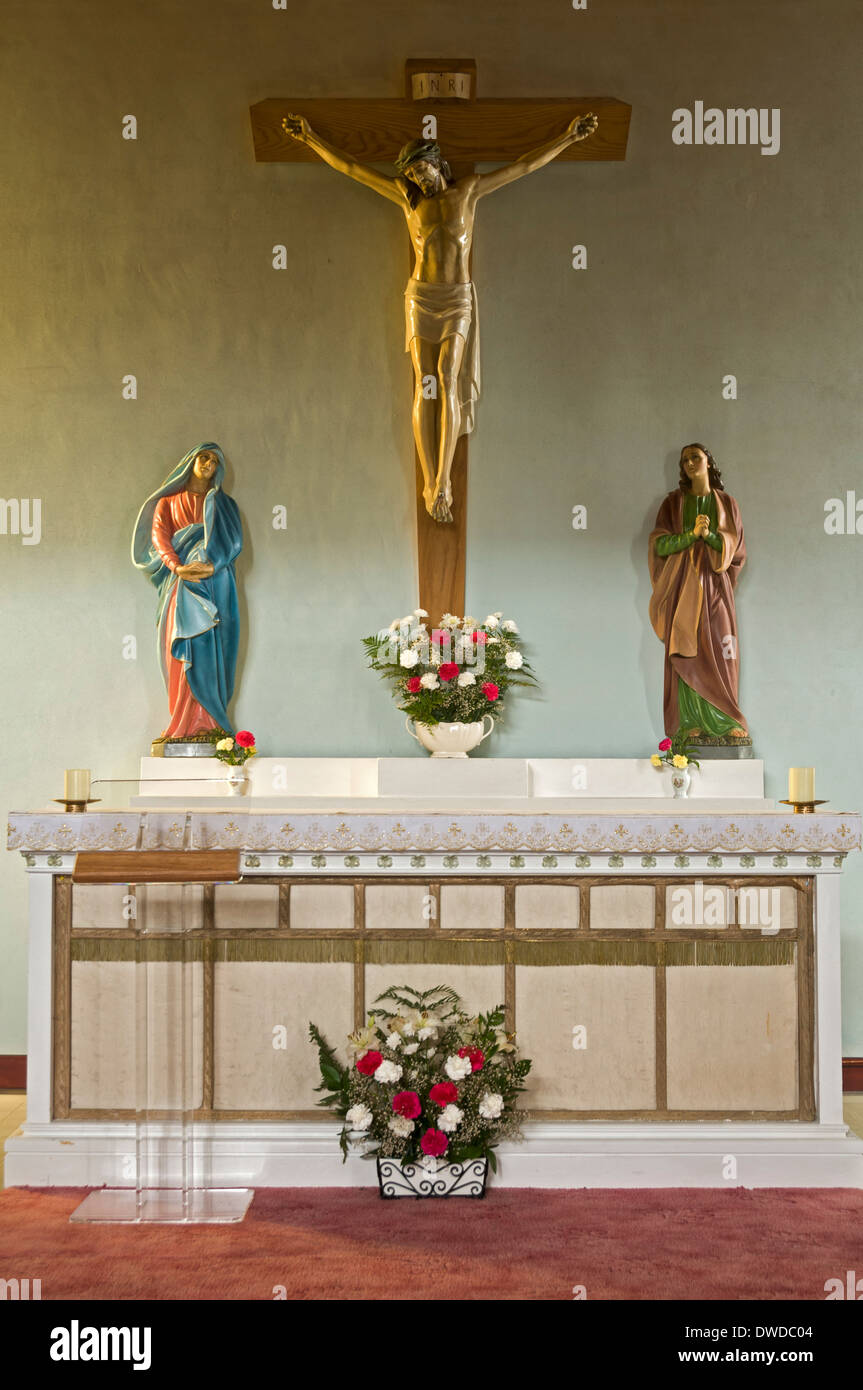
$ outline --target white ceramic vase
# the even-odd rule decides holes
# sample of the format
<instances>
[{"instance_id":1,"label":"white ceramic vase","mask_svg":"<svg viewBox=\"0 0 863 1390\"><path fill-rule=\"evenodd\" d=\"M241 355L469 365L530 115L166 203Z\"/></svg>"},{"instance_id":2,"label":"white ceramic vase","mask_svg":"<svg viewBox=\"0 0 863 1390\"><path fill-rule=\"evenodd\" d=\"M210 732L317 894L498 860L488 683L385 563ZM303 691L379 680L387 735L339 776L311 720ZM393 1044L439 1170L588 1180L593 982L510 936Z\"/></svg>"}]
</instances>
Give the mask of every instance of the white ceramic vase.
<instances>
[{"instance_id":1,"label":"white ceramic vase","mask_svg":"<svg viewBox=\"0 0 863 1390\"><path fill-rule=\"evenodd\" d=\"M493 731L494 723L492 716L487 714L479 721L472 723L446 722L442 721L433 726L427 726L414 722L409 716L406 720L406 729L434 758L464 758L486 738ZM489 728L484 731L485 720L489 720Z\"/></svg>"},{"instance_id":2,"label":"white ceramic vase","mask_svg":"<svg viewBox=\"0 0 863 1390\"><path fill-rule=\"evenodd\" d=\"M245 765L228 765L225 778L230 796L241 796L245 794L249 783L249 776Z\"/></svg>"},{"instance_id":3,"label":"white ceramic vase","mask_svg":"<svg viewBox=\"0 0 863 1390\"><path fill-rule=\"evenodd\" d=\"M677 768L672 766L671 773L671 781L673 797L677 799L682 799L688 797L691 780L691 771L689 767Z\"/></svg>"}]
</instances>

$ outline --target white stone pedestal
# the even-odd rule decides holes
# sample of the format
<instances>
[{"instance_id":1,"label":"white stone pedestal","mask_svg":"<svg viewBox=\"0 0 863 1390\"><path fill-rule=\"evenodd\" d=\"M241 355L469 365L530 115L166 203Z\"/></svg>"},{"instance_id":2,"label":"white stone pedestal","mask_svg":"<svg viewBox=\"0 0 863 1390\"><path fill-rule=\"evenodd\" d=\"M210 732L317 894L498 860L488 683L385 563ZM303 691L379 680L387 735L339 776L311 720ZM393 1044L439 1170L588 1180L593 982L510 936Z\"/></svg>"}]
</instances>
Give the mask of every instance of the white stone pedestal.
<instances>
[{"instance_id":1,"label":"white stone pedestal","mask_svg":"<svg viewBox=\"0 0 863 1390\"><path fill-rule=\"evenodd\" d=\"M668 768L656 769L648 759L524 759L479 757L450 760L415 756L400 758L329 759L256 757L248 763L249 786L243 799L230 796L225 766L216 759L186 759L142 758L138 795L131 798L131 805L151 807L175 803L250 806L260 809L305 805L323 808L377 803L420 804L429 807L506 805L521 809L563 807L609 809L624 802L629 808L692 805L705 809L735 801L753 809L773 806L764 799L762 760L713 760L694 770L689 799L673 803Z\"/></svg>"}]
</instances>

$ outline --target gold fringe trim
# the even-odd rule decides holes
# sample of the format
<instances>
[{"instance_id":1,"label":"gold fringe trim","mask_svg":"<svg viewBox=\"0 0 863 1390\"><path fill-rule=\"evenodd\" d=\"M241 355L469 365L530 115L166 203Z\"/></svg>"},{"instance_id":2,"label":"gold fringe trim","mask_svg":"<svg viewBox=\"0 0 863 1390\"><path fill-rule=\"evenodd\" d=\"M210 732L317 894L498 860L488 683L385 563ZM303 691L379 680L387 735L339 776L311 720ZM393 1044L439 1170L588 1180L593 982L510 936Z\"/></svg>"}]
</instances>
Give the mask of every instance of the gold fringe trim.
<instances>
[{"instance_id":1,"label":"gold fringe trim","mask_svg":"<svg viewBox=\"0 0 863 1390\"><path fill-rule=\"evenodd\" d=\"M666 943L666 965L671 966L730 966L734 967L796 965L796 941L768 937L743 941L672 941Z\"/></svg>"},{"instance_id":2,"label":"gold fringe trim","mask_svg":"<svg viewBox=\"0 0 863 1390\"><path fill-rule=\"evenodd\" d=\"M371 964L446 964L502 966L504 962L504 939L487 940L451 941L439 938L429 938L424 940L368 940L365 944L365 961Z\"/></svg>"},{"instance_id":3,"label":"gold fringe trim","mask_svg":"<svg viewBox=\"0 0 863 1390\"><path fill-rule=\"evenodd\" d=\"M660 947L664 947L666 965L676 967L721 966L739 967L791 965L796 962L796 942L788 939L764 938L749 940L592 940L588 938L547 941L528 941L499 938L486 940L449 940L438 938L363 941L365 959L369 964L391 965L440 964L501 966L508 957L517 965L547 967L571 965L657 966ZM71 941L71 960L80 962L121 961L208 961L228 963L283 961L322 963L354 962L357 939L193 939L77 939Z\"/></svg>"},{"instance_id":4,"label":"gold fringe trim","mask_svg":"<svg viewBox=\"0 0 863 1390\"><path fill-rule=\"evenodd\" d=\"M515 941L515 964L535 966L587 965L656 967L659 959L659 947L665 945L665 965L682 967L715 966L744 967L758 965L772 966L794 964L796 960L796 942L788 939L765 938L756 940L737 941L623 940L579 940L530 942Z\"/></svg>"},{"instance_id":5,"label":"gold fringe trim","mask_svg":"<svg viewBox=\"0 0 863 1390\"><path fill-rule=\"evenodd\" d=\"M146 940L104 940L78 939L71 942L71 957L73 961L160 961L185 962L210 961L228 963L283 961L321 963L354 962L354 944L352 940L307 939L243 940L216 940L200 938L185 941L168 939Z\"/></svg>"},{"instance_id":6,"label":"gold fringe trim","mask_svg":"<svg viewBox=\"0 0 863 1390\"><path fill-rule=\"evenodd\" d=\"M514 957L516 965L543 966L580 965L656 966L657 958L657 943L652 940L609 940L571 939L567 941L515 941Z\"/></svg>"}]
</instances>

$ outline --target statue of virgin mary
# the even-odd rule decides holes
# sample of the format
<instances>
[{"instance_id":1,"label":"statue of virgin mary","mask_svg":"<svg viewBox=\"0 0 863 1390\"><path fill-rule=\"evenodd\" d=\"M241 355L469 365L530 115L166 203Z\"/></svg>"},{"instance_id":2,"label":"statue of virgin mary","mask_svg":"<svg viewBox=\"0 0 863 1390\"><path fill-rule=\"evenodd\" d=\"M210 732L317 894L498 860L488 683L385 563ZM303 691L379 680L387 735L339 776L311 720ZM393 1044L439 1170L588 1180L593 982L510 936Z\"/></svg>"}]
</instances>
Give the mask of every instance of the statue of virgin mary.
<instances>
[{"instance_id":1,"label":"statue of virgin mary","mask_svg":"<svg viewBox=\"0 0 863 1390\"><path fill-rule=\"evenodd\" d=\"M170 718L158 741L191 737L214 730L234 732L227 710L233 693L239 634L239 617L234 562L242 547L242 528L238 506L222 489L225 467L223 452L216 443L204 443L189 451L142 507L135 524L132 543L132 562L146 573L158 591L157 625L159 654L170 707Z\"/></svg>"}]
</instances>

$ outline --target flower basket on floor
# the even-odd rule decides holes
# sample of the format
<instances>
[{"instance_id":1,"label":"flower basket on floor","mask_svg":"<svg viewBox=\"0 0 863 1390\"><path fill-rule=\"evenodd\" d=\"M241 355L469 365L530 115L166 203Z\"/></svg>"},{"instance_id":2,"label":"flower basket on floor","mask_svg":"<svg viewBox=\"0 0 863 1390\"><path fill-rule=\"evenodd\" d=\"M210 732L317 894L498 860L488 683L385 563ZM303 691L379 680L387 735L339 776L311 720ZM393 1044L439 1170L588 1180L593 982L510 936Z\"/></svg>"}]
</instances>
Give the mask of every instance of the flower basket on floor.
<instances>
[{"instance_id":1,"label":"flower basket on floor","mask_svg":"<svg viewBox=\"0 0 863 1390\"><path fill-rule=\"evenodd\" d=\"M380 1195L386 1199L401 1197L448 1197L461 1196L481 1198L485 1196L489 1160L485 1158L469 1160L461 1164L440 1162L436 1169L417 1164L406 1163L395 1159L377 1159L377 1167Z\"/></svg>"},{"instance_id":2,"label":"flower basket on floor","mask_svg":"<svg viewBox=\"0 0 863 1390\"><path fill-rule=\"evenodd\" d=\"M516 623L494 612L481 625L473 618L444 614L438 627L429 632L423 620L429 615L420 608L412 614L391 624L389 628L363 640L370 667L391 683L398 707L406 716L407 731L435 758L464 758L491 733L497 720L503 716L505 696L511 687L538 685L521 649L521 641Z\"/></svg>"},{"instance_id":3,"label":"flower basket on floor","mask_svg":"<svg viewBox=\"0 0 863 1390\"><path fill-rule=\"evenodd\" d=\"M503 1139L520 1139L522 1114L516 1102L532 1063L517 1056L514 1035L505 1032L503 1007L471 1017L463 1010L459 996L445 985L422 992L400 985L379 995L365 1026L347 1038L348 1063L343 1066L316 1026L310 1023L310 1039L318 1048L323 1097L318 1103L343 1119L340 1140L343 1160L352 1152L376 1160L381 1197L413 1197L484 1196L488 1169L496 1171L495 1146Z\"/></svg>"}]
</instances>

